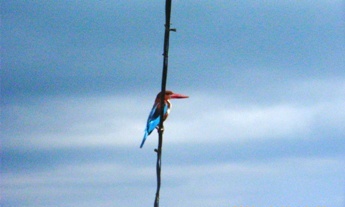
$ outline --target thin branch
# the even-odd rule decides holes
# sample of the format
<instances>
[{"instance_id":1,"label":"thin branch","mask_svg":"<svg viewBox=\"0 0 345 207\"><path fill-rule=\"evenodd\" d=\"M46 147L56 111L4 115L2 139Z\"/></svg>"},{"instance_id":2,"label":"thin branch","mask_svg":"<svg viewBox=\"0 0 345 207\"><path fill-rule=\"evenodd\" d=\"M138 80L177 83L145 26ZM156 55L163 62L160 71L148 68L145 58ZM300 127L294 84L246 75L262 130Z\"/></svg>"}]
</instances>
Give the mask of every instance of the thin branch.
<instances>
[{"instance_id":1,"label":"thin branch","mask_svg":"<svg viewBox=\"0 0 345 207\"><path fill-rule=\"evenodd\" d=\"M171 5L171 0L166 0L165 11L166 16L165 31L164 41L163 66L162 78L161 95L161 103L162 109L164 108L164 99L165 95L167 78L168 66L168 61L169 43L170 31L171 31L170 27ZM162 153L163 135L164 129L163 122L164 114L164 110L162 110L161 110L159 127L158 132L159 136L158 145L158 150L156 150L157 154L156 172L157 174L157 187L155 200L154 205L154 207L159 207L160 188L161 184L161 157Z\"/></svg>"}]
</instances>

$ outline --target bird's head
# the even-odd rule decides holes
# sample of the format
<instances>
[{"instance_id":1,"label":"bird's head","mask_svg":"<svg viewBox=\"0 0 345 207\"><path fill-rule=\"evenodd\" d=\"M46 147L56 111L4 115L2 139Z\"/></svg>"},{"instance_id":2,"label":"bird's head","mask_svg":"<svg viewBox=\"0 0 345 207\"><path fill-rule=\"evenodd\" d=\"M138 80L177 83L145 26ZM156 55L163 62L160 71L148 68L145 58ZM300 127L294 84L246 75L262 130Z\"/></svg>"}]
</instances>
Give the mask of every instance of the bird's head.
<instances>
[{"instance_id":1,"label":"bird's head","mask_svg":"<svg viewBox=\"0 0 345 207\"><path fill-rule=\"evenodd\" d=\"M168 90L166 92L165 90L165 94L164 98L165 100L174 99L179 99L188 98L190 97L182 94L178 94ZM161 92L157 94L156 100L161 100L159 99L163 96L161 94L163 93Z\"/></svg>"}]
</instances>

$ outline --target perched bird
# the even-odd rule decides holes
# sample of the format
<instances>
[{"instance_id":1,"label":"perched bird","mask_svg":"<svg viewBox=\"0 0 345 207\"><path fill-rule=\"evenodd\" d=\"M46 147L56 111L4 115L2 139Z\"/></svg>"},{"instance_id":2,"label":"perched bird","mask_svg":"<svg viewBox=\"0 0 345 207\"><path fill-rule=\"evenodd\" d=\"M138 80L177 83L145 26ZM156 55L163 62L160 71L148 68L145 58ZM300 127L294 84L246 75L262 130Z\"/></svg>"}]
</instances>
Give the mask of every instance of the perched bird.
<instances>
[{"instance_id":1,"label":"perched bird","mask_svg":"<svg viewBox=\"0 0 345 207\"><path fill-rule=\"evenodd\" d=\"M172 91L165 91L164 100L164 105L162 108L161 103L161 99L162 95L160 94L163 92L158 93L148 118L144 136L142 142L140 146L140 148L142 148L148 135L150 135L154 129L159 127L161 110L163 109L164 111L164 115L163 120L164 122L169 113L172 106L172 105L169 100L171 99L175 99L188 98L188 96L180 94L173 93Z\"/></svg>"}]
</instances>

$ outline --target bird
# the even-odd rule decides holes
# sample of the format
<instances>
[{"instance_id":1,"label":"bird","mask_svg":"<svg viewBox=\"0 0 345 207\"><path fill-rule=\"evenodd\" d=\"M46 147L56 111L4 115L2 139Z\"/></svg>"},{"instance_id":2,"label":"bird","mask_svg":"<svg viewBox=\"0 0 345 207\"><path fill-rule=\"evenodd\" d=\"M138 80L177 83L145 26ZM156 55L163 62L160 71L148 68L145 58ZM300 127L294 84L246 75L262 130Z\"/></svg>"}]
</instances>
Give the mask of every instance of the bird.
<instances>
[{"instance_id":1,"label":"bird","mask_svg":"<svg viewBox=\"0 0 345 207\"><path fill-rule=\"evenodd\" d=\"M169 90L165 90L164 101L164 105L162 108L161 103L162 92L159 92L157 95L154 103L150 113L148 117L143 139L141 143L140 148L142 148L147 138L152 132L155 128L159 128L161 110L163 109L164 110L164 114L163 121L165 121L168 116L169 113L172 106L170 99L178 99L189 98L189 96L184 95L175 93Z\"/></svg>"}]
</instances>

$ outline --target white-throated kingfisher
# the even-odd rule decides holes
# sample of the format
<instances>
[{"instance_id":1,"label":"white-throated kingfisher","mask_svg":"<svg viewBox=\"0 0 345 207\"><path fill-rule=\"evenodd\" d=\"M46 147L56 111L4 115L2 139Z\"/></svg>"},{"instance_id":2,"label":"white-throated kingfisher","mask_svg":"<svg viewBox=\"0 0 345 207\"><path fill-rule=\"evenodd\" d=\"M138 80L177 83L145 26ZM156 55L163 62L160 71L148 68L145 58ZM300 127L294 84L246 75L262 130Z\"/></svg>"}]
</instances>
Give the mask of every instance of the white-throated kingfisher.
<instances>
[{"instance_id":1,"label":"white-throated kingfisher","mask_svg":"<svg viewBox=\"0 0 345 207\"><path fill-rule=\"evenodd\" d=\"M168 116L169 113L172 106L171 102L170 104L170 99L177 99L188 98L188 96L180 94L173 93L172 91L167 90L166 92L165 90L164 101L164 105L162 108L161 103L161 96L162 98L161 92L157 94L155 101L148 118L147 120L147 124L145 130L144 135L140 148L142 148L148 135L150 135L154 129L159 127L161 110L163 109L164 110L164 114L163 121L165 121Z\"/></svg>"}]
</instances>

